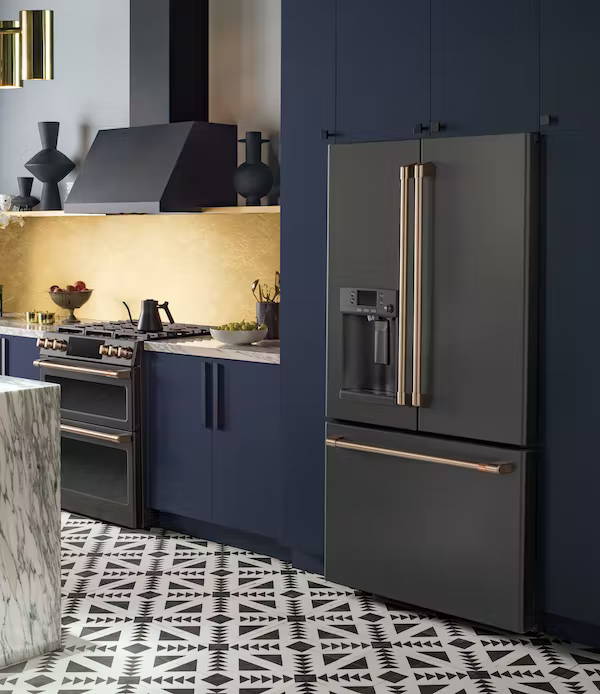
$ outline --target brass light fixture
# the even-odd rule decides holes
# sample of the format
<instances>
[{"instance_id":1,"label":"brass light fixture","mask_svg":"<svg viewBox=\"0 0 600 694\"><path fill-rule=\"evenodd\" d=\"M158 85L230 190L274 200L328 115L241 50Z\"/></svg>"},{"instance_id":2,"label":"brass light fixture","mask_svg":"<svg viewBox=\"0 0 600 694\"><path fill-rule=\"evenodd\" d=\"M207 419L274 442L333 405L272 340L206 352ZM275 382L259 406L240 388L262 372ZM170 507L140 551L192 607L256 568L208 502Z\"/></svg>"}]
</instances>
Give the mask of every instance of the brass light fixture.
<instances>
[{"instance_id":1,"label":"brass light fixture","mask_svg":"<svg viewBox=\"0 0 600 694\"><path fill-rule=\"evenodd\" d=\"M0 21L0 89L19 88L23 86L23 80L50 80L54 78L53 61L53 10L21 10L19 20Z\"/></svg>"}]
</instances>

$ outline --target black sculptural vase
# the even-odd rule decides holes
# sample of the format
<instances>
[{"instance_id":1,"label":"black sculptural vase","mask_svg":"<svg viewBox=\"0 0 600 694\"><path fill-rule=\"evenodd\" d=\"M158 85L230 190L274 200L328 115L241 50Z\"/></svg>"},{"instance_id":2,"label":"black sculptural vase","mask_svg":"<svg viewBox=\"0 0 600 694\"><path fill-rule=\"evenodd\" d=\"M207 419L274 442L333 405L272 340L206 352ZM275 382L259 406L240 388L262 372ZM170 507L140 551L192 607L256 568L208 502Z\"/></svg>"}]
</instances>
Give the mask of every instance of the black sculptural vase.
<instances>
[{"instance_id":1,"label":"black sculptural vase","mask_svg":"<svg viewBox=\"0 0 600 694\"><path fill-rule=\"evenodd\" d=\"M17 177L17 181L19 190L19 194L12 199L13 208L19 211L30 211L41 201L37 198L31 195L32 186L34 178L30 177Z\"/></svg>"},{"instance_id":2,"label":"black sculptural vase","mask_svg":"<svg viewBox=\"0 0 600 694\"><path fill-rule=\"evenodd\" d=\"M43 183L41 203L39 210L58 210L62 209L60 196L58 188L58 184L66 175L72 171L75 165L69 158L56 149L60 124L56 122L39 122L38 126L42 145L42 150L33 157L25 164L25 168Z\"/></svg>"},{"instance_id":3,"label":"black sculptural vase","mask_svg":"<svg viewBox=\"0 0 600 694\"><path fill-rule=\"evenodd\" d=\"M262 133L258 131L251 131L246 133L246 138L238 141L246 144L246 162L240 165L234 175L234 186L237 192L245 198L247 206L261 206L261 198L269 193L273 185L273 175L268 165L262 162L262 156L261 145L270 141L262 139Z\"/></svg>"}]
</instances>

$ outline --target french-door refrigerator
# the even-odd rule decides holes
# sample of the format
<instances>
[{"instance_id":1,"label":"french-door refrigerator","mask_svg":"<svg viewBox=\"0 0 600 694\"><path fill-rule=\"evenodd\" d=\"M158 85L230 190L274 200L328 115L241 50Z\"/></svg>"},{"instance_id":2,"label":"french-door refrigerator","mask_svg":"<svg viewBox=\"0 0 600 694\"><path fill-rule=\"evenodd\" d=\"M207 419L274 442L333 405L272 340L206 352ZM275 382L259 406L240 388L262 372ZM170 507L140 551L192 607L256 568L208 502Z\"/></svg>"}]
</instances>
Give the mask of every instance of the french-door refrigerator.
<instances>
[{"instance_id":1,"label":"french-door refrigerator","mask_svg":"<svg viewBox=\"0 0 600 694\"><path fill-rule=\"evenodd\" d=\"M329 160L328 361L327 383L325 572L329 579L392 599L490 625L522 632L534 626L532 561L533 497L536 433L536 334L537 138L529 133L508 135L331 145Z\"/></svg>"}]
</instances>

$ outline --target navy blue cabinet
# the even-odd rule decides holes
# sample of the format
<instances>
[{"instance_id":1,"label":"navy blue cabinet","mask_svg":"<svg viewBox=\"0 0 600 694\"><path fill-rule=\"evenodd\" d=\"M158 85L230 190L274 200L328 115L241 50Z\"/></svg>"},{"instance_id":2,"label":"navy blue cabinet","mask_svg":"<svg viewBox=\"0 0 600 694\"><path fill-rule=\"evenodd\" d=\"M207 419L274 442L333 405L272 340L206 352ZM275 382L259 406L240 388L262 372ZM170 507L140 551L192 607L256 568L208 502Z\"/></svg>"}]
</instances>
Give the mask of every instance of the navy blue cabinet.
<instances>
[{"instance_id":1,"label":"navy blue cabinet","mask_svg":"<svg viewBox=\"0 0 600 694\"><path fill-rule=\"evenodd\" d=\"M0 375L4 375L35 380L39 380L39 369L33 365L33 361L39 357L39 348L36 347L36 342L35 338L23 337L10 335L0 335Z\"/></svg>"},{"instance_id":2,"label":"navy blue cabinet","mask_svg":"<svg viewBox=\"0 0 600 694\"><path fill-rule=\"evenodd\" d=\"M546 159L545 225L546 229L546 280L544 401L545 405L545 460L541 478L544 515L540 524L543 539L545 611L550 622L545 626L554 633L564 619L567 630L571 621L597 626L595 638L579 630L563 632L570 638L600 643L600 555L596 549L600 544L598 440L600 373L598 366L598 345L600 341L599 300L597 285L600 238L597 227L597 184L596 165L600 158L600 136L585 132L552 134L545 137Z\"/></svg>"},{"instance_id":3,"label":"navy blue cabinet","mask_svg":"<svg viewBox=\"0 0 600 694\"><path fill-rule=\"evenodd\" d=\"M538 24L538 0L431 0L431 120L440 135L467 135L533 131L538 128L539 87Z\"/></svg>"},{"instance_id":4,"label":"navy blue cabinet","mask_svg":"<svg viewBox=\"0 0 600 694\"><path fill-rule=\"evenodd\" d=\"M327 258L327 140L321 138L321 131L331 129L334 122L335 66L335 0L284 0L282 7L282 60L281 259L284 288L282 299L281 334L282 356L281 364L283 461L285 466L285 498L284 542L294 550L293 561L305 568L321 568L323 559L324 464L326 268Z\"/></svg>"},{"instance_id":5,"label":"navy blue cabinet","mask_svg":"<svg viewBox=\"0 0 600 694\"><path fill-rule=\"evenodd\" d=\"M599 35L600 29L600 3L596 0L542 0L540 22L541 28L541 125L546 130L572 130L588 128L592 131L597 130L598 115L600 111L600 91L597 86L600 69Z\"/></svg>"},{"instance_id":6,"label":"navy blue cabinet","mask_svg":"<svg viewBox=\"0 0 600 694\"><path fill-rule=\"evenodd\" d=\"M275 366L232 361L216 362L213 366L215 408L213 443L213 522L227 527L238 528L267 537L280 538L281 532L283 487L280 448L280 387L279 368Z\"/></svg>"},{"instance_id":7,"label":"navy blue cabinet","mask_svg":"<svg viewBox=\"0 0 600 694\"><path fill-rule=\"evenodd\" d=\"M363 0L344 0L337 3L336 34L336 127L339 141L393 139L407 139L429 122L429 2L409 0L372 0L367 3Z\"/></svg>"},{"instance_id":8,"label":"navy blue cabinet","mask_svg":"<svg viewBox=\"0 0 600 694\"><path fill-rule=\"evenodd\" d=\"M147 505L152 509L182 517L280 540L282 493L279 427L279 366L245 362L206 360L193 356L152 353L145 354L147 417L146 455Z\"/></svg>"},{"instance_id":9,"label":"navy blue cabinet","mask_svg":"<svg viewBox=\"0 0 600 694\"><path fill-rule=\"evenodd\" d=\"M210 521L212 514L212 419L210 389L205 388L210 379L210 365L203 360L193 356L150 353L145 355L147 399L147 455L148 507L198 520Z\"/></svg>"}]
</instances>

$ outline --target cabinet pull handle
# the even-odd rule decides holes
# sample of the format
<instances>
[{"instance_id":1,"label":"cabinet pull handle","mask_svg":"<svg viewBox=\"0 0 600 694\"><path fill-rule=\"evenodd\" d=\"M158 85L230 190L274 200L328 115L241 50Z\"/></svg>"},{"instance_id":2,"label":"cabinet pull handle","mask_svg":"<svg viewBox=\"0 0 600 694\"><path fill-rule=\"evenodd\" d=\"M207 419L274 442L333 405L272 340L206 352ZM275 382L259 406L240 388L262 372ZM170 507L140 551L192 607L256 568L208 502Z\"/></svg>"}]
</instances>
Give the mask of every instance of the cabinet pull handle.
<instances>
[{"instance_id":1,"label":"cabinet pull handle","mask_svg":"<svg viewBox=\"0 0 600 694\"><path fill-rule=\"evenodd\" d=\"M414 230L413 305L413 351L412 360L413 364L412 383L412 406L417 407L423 406L424 400L422 390L422 280L423 258L423 181L424 177L434 177L435 169L431 163L425 164L416 164L414 168L415 188Z\"/></svg>"},{"instance_id":2,"label":"cabinet pull handle","mask_svg":"<svg viewBox=\"0 0 600 694\"><path fill-rule=\"evenodd\" d=\"M74 434L86 437L120 444L126 442L131 439L131 434L110 434L103 432L92 430L64 424L60 424L60 428L61 432Z\"/></svg>"},{"instance_id":3,"label":"cabinet pull handle","mask_svg":"<svg viewBox=\"0 0 600 694\"><path fill-rule=\"evenodd\" d=\"M213 374L213 425L216 429L221 430L224 428L223 405L222 401L223 391L223 364L215 364Z\"/></svg>"},{"instance_id":4,"label":"cabinet pull handle","mask_svg":"<svg viewBox=\"0 0 600 694\"><path fill-rule=\"evenodd\" d=\"M212 365L208 362L204 362L204 411L205 429L213 429L212 410L213 401L211 393L212 381Z\"/></svg>"},{"instance_id":5,"label":"cabinet pull handle","mask_svg":"<svg viewBox=\"0 0 600 694\"><path fill-rule=\"evenodd\" d=\"M406 348L407 332L406 328L407 312L407 257L408 249L409 185L414 169L414 165L402 165L400 169L400 213L399 236L399 290L398 313L398 349L397 372L397 394L396 403L400 406L407 406L406 387Z\"/></svg>"},{"instance_id":6,"label":"cabinet pull handle","mask_svg":"<svg viewBox=\"0 0 600 694\"><path fill-rule=\"evenodd\" d=\"M340 136L340 132L332 131L328 129L322 129L321 132L321 138L324 140L335 138Z\"/></svg>"},{"instance_id":7,"label":"cabinet pull handle","mask_svg":"<svg viewBox=\"0 0 600 694\"><path fill-rule=\"evenodd\" d=\"M413 134L418 135L428 132L429 132L430 127L426 124L422 123L418 123L414 126L413 130Z\"/></svg>"},{"instance_id":8,"label":"cabinet pull handle","mask_svg":"<svg viewBox=\"0 0 600 694\"><path fill-rule=\"evenodd\" d=\"M0 375L4 376L8 375L7 372L7 345L8 343L7 338L0 338Z\"/></svg>"},{"instance_id":9,"label":"cabinet pull handle","mask_svg":"<svg viewBox=\"0 0 600 694\"><path fill-rule=\"evenodd\" d=\"M509 462L500 462L492 464L486 463L418 454L406 451L402 451L346 441L342 436L337 438L326 438L326 444L328 447L337 448L399 458L419 462L438 464L472 470L474 471L498 475L510 474L514 469L514 465Z\"/></svg>"},{"instance_id":10,"label":"cabinet pull handle","mask_svg":"<svg viewBox=\"0 0 600 694\"><path fill-rule=\"evenodd\" d=\"M434 121L430 123L430 131L433 133L438 133L446 129L446 127L445 123L440 122L436 121Z\"/></svg>"}]
</instances>

